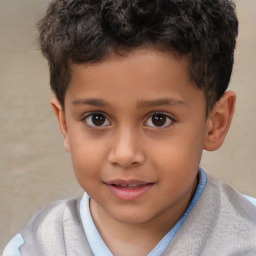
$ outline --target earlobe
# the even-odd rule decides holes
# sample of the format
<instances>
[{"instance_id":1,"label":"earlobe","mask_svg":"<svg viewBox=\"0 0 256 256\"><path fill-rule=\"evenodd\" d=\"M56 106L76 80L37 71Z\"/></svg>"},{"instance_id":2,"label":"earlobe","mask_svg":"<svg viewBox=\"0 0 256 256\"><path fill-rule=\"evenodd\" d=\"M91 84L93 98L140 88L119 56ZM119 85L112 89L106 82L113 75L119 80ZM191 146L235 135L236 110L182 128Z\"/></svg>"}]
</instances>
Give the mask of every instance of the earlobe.
<instances>
[{"instance_id":1,"label":"earlobe","mask_svg":"<svg viewBox=\"0 0 256 256\"><path fill-rule=\"evenodd\" d=\"M58 98L53 97L50 101L54 112L58 122L59 127L64 139L64 146L66 151L69 152L70 152L69 142L68 137L68 132L65 117L63 110L61 105L57 99Z\"/></svg>"},{"instance_id":2,"label":"earlobe","mask_svg":"<svg viewBox=\"0 0 256 256\"><path fill-rule=\"evenodd\" d=\"M207 123L207 128L204 149L209 151L213 151L219 148L222 144L229 129L232 119L235 107L235 103L236 97L235 93L231 91L228 91L224 93L224 94L215 105L209 115Z\"/></svg>"}]
</instances>

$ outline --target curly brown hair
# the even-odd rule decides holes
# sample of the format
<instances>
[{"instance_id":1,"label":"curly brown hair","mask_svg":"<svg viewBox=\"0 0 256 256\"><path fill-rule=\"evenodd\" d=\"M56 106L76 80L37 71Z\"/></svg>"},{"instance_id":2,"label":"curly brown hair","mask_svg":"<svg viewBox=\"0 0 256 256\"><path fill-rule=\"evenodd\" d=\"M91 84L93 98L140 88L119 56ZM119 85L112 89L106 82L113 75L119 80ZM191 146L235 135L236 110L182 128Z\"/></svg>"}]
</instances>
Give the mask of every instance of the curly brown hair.
<instances>
[{"instance_id":1,"label":"curly brown hair","mask_svg":"<svg viewBox=\"0 0 256 256\"><path fill-rule=\"evenodd\" d=\"M212 108L228 87L233 66L234 52L238 30L238 24L233 1L229 0L54 0L49 6L45 15L39 23L40 38L40 44L42 52L49 62L51 87L63 108L65 93L70 80L72 63L79 64L97 62L107 57L110 52L116 52L120 49L131 50L146 45L157 47L183 55L187 55L189 62L189 72L191 80L201 89L205 92L208 110Z\"/></svg>"}]
</instances>

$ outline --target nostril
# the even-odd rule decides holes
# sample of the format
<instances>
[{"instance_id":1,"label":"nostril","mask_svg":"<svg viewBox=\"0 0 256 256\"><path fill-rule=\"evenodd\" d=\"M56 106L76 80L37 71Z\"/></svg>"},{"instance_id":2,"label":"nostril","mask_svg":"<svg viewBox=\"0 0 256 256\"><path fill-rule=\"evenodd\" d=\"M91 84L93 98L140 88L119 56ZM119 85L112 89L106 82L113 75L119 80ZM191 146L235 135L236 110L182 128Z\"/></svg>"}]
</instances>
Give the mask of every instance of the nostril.
<instances>
[{"instance_id":1,"label":"nostril","mask_svg":"<svg viewBox=\"0 0 256 256\"><path fill-rule=\"evenodd\" d=\"M117 132L113 138L111 142L111 148L109 152L108 153L108 160L112 165L121 167L126 168L134 167L143 163L145 159L141 145L140 141L138 139L138 135L135 131L131 131L130 127L124 126L126 127L121 127Z\"/></svg>"},{"instance_id":2,"label":"nostril","mask_svg":"<svg viewBox=\"0 0 256 256\"><path fill-rule=\"evenodd\" d=\"M125 154L120 152L114 153L116 152L111 152L108 157L108 160L113 166L126 168L135 167L140 165L144 163L145 159L144 155L140 152L135 152L132 154Z\"/></svg>"}]
</instances>

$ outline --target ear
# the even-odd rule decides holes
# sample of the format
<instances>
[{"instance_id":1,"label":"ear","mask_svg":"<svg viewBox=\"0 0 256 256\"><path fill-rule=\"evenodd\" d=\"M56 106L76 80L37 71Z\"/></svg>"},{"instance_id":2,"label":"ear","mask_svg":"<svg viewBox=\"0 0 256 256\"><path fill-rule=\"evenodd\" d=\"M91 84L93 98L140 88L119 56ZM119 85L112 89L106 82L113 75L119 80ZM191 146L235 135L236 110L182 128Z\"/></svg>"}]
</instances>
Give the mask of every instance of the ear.
<instances>
[{"instance_id":1,"label":"ear","mask_svg":"<svg viewBox=\"0 0 256 256\"><path fill-rule=\"evenodd\" d=\"M209 115L207 122L207 130L205 142L204 147L204 149L209 151L213 151L219 148L222 144L229 129L232 119L235 107L235 103L236 97L235 93L231 91L228 91L224 93L224 94L220 99L215 105Z\"/></svg>"},{"instance_id":2,"label":"ear","mask_svg":"<svg viewBox=\"0 0 256 256\"><path fill-rule=\"evenodd\" d=\"M70 152L70 147L69 145L68 132L65 117L64 113L62 109L61 105L57 99L55 97L50 100L52 107L57 119L59 127L64 139L64 146L66 151L69 152Z\"/></svg>"}]
</instances>

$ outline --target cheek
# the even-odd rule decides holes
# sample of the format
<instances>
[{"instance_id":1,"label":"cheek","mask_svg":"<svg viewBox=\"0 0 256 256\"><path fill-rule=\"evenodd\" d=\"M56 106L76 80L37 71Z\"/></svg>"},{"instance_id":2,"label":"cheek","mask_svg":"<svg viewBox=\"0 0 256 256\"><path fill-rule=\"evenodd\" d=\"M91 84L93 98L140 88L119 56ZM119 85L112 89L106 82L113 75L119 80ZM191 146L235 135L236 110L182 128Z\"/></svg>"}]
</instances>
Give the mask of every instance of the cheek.
<instances>
[{"instance_id":1,"label":"cheek","mask_svg":"<svg viewBox=\"0 0 256 256\"><path fill-rule=\"evenodd\" d=\"M191 173L193 176L195 172L197 172L201 157L203 145L202 135L198 137L198 134L192 133L182 133L174 136L170 136L167 140L155 146L151 156L155 161L155 165L158 165L166 174L168 176L172 175L173 177L182 179L188 177Z\"/></svg>"},{"instance_id":2,"label":"cheek","mask_svg":"<svg viewBox=\"0 0 256 256\"><path fill-rule=\"evenodd\" d=\"M83 187L83 183L87 183L91 181L95 177L99 176L100 171L105 161L105 156L102 145L101 146L94 142L92 142L88 139L84 141L80 139L73 139L70 144L71 150L71 157L74 170L76 177L79 182Z\"/></svg>"}]
</instances>

